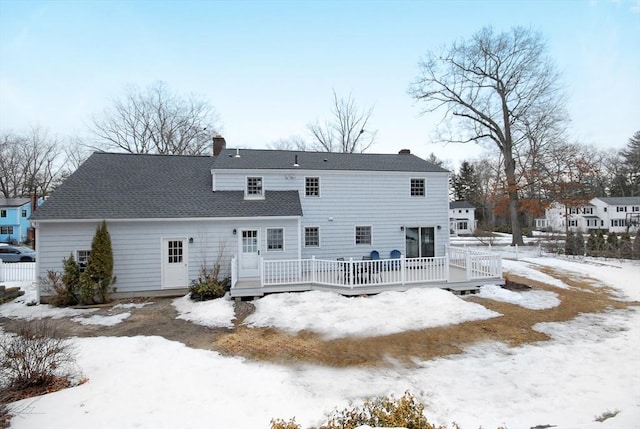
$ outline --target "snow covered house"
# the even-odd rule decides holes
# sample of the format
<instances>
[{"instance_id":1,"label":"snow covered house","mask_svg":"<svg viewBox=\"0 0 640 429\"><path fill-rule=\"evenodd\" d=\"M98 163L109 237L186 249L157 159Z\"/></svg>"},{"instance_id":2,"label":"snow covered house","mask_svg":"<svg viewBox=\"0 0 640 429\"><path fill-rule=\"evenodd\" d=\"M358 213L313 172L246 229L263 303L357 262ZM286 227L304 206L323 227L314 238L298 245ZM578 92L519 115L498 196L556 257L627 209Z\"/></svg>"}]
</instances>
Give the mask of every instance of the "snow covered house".
<instances>
[{"instance_id":1,"label":"snow covered house","mask_svg":"<svg viewBox=\"0 0 640 429\"><path fill-rule=\"evenodd\" d=\"M568 207L556 202L552 203L545 211L545 218L536 219L536 228L541 229L548 229L559 232L564 232L567 225L570 231L588 233L592 230L602 230L619 233L630 231L632 234L640 229L640 197L597 197L590 200L588 204L580 207Z\"/></svg>"},{"instance_id":2,"label":"snow covered house","mask_svg":"<svg viewBox=\"0 0 640 429\"><path fill-rule=\"evenodd\" d=\"M473 234L476 228L475 207L467 201L455 201L449 203L450 233L455 235L464 234Z\"/></svg>"},{"instance_id":3,"label":"snow covered house","mask_svg":"<svg viewBox=\"0 0 640 429\"><path fill-rule=\"evenodd\" d=\"M459 280L465 285L488 279L501 279L500 261L493 256L474 263L479 256L460 253L448 248L448 172L405 151L399 154L354 154L238 149L226 149L224 139L218 138L214 145L214 156L173 156L137 154L95 153L53 193L31 219L36 228L37 272L44 279L48 270L62 271L62 260L72 252L81 264L86 261L97 224L106 219L112 242L118 296L181 294L203 270L219 265L223 274L232 278L231 296L258 296L271 292L326 288L349 294L372 293L391 288L405 289L408 285L429 282L450 283L449 261L463 271Z\"/></svg>"}]
</instances>

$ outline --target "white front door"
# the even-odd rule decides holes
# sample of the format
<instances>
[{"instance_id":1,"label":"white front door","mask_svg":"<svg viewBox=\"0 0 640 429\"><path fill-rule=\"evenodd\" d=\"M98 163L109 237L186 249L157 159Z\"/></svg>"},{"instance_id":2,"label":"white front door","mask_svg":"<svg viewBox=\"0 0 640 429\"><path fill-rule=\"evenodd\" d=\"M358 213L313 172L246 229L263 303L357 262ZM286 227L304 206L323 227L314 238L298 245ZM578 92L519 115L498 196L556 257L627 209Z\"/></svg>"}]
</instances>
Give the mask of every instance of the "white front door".
<instances>
[{"instance_id":1,"label":"white front door","mask_svg":"<svg viewBox=\"0 0 640 429\"><path fill-rule=\"evenodd\" d=\"M163 239L162 266L162 288L182 288L188 286L188 264L186 239L180 238L171 238L167 239Z\"/></svg>"},{"instance_id":2,"label":"white front door","mask_svg":"<svg viewBox=\"0 0 640 429\"><path fill-rule=\"evenodd\" d=\"M259 229L246 229L240 231L240 242L239 249L240 247L239 276L242 277L259 277Z\"/></svg>"}]
</instances>

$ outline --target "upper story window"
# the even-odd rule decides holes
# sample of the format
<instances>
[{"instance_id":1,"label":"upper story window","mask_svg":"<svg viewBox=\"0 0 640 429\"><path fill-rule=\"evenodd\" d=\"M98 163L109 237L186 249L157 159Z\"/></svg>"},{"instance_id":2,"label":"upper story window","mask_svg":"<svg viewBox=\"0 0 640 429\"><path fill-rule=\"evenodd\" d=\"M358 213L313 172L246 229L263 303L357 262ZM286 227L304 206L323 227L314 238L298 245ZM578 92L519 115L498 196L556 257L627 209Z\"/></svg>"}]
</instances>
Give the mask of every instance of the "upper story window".
<instances>
[{"instance_id":1,"label":"upper story window","mask_svg":"<svg viewBox=\"0 0 640 429\"><path fill-rule=\"evenodd\" d=\"M586 214L593 214L593 207L586 207L583 209L583 213Z\"/></svg>"},{"instance_id":2,"label":"upper story window","mask_svg":"<svg viewBox=\"0 0 640 429\"><path fill-rule=\"evenodd\" d=\"M355 226L355 245L372 245L371 232L371 226Z\"/></svg>"},{"instance_id":3,"label":"upper story window","mask_svg":"<svg viewBox=\"0 0 640 429\"><path fill-rule=\"evenodd\" d=\"M320 197L320 177L305 177L305 196L310 197Z\"/></svg>"},{"instance_id":4,"label":"upper story window","mask_svg":"<svg viewBox=\"0 0 640 429\"><path fill-rule=\"evenodd\" d=\"M627 212L627 207L625 206L617 206L616 209L617 212Z\"/></svg>"},{"instance_id":5,"label":"upper story window","mask_svg":"<svg viewBox=\"0 0 640 429\"><path fill-rule=\"evenodd\" d=\"M0 217L7 217L7 211L3 209L1 210L0 211Z\"/></svg>"},{"instance_id":6,"label":"upper story window","mask_svg":"<svg viewBox=\"0 0 640 429\"><path fill-rule=\"evenodd\" d=\"M575 207L571 207L570 209L569 207L569 213L572 214L577 214L579 213L579 209Z\"/></svg>"},{"instance_id":7,"label":"upper story window","mask_svg":"<svg viewBox=\"0 0 640 429\"><path fill-rule=\"evenodd\" d=\"M640 210L640 206L633 206L632 208L632 212L639 212Z\"/></svg>"},{"instance_id":8,"label":"upper story window","mask_svg":"<svg viewBox=\"0 0 640 429\"><path fill-rule=\"evenodd\" d=\"M262 177L247 177L246 186L246 196L251 197L263 197L263 181Z\"/></svg>"},{"instance_id":9,"label":"upper story window","mask_svg":"<svg viewBox=\"0 0 640 429\"><path fill-rule=\"evenodd\" d=\"M21 212L21 217L27 217L27 211L26 209L22 209Z\"/></svg>"},{"instance_id":10,"label":"upper story window","mask_svg":"<svg viewBox=\"0 0 640 429\"><path fill-rule=\"evenodd\" d=\"M424 196L426 195L425 180L424 178L412 178L410 182L410 192L412 197L417 197Z\"/></svg>"},{"instance_id":11,"label":"upper story window","mask_svg":"<svg viewBox=\"0 0 640 429\"><path fill-rule=\"evenodd\" d=\"M284 251L284 228L267 228L266 233L267 231L267 251Z\"/></svg>"}]
</instances>

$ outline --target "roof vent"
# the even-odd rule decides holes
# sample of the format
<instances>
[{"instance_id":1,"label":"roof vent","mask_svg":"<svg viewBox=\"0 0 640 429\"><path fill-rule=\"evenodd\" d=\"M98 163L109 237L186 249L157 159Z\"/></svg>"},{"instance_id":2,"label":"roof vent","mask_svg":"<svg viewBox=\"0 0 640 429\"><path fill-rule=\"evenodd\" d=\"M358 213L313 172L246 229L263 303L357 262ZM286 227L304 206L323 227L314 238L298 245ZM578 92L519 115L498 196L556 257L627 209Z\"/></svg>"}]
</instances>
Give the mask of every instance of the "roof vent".
<instances>
[{"instance_id":1,"label":"roof vent","mask_svg":"<svg viewBox=\"0 0 640 429\"><path fill-rule=\"evenodd\" d=\"M237 147L236 151L235 158L240 158L239 150Z\"/></svg>"},{"instance_id":2,"label":"roof vent","mask_svg":"<svg viewBox=\"0 0 640 429\"><path fill-rule=\"evenodd\" d=\"M410 149L402 149L397 153L400 154L404 155L408 154L412 154L411 153Z\"/></svg>"},{"instance_id":3,"label":"roof vent","mask_svg":"<svg viewBox=\"0 0 640 429\"><path fill-rule=\"evenodd\" d=\"M295 160L293 166L295 167L299 167L298 160L298 155L295 155Z\"/></svg>"}]
</instances>

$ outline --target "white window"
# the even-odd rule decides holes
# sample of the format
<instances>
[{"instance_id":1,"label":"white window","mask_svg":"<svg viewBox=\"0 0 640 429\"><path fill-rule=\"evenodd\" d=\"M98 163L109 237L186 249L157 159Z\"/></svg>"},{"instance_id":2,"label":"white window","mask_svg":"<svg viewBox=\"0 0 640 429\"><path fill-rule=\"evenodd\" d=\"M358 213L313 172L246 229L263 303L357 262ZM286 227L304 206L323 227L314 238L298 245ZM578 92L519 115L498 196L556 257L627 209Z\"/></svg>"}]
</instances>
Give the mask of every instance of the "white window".
<instances>
[{"instance_id":1,"label":"white window","mask_svg":"<svg viewBox=\"0 0 640 429\"><path fill-rule=\"evenodd\" d=\"M569 214L577 214L579 213L579 209L574 207L570 207L572 208L569 208Z\"/></svg>"},{"instance_id":2,"label":"white window","mask_svg":"<svg viewBox=\"0 0 640 429\"><path fill-rule=\"evenodd\" d=\"M86 269L88 263L88 259L90 252L90 250L80 250L76 251L76 261L78 264L80 271L80 272L84 272Z\"/></svg>"},{"instance_id":3,"label":"white window","mask_svg":"<svg viewBox=\"0 0 640 429\"><path fill-rule=\"evenodd\" d=\"M583 213L586 214L593 214L593 207L586 207L583 209Z\"/></svg>"},{"instance_id":4,"label":"white window","mask_svg":"<svg viewBox=\"0 0 640 429\"><path fill-rule=\"evenodd\" d=\"M320 177L305 177L305 197L320 197Z\"/></svg>"},{"instance_id":5,"label":"white window","mask_svg":"<svg viewBox=\"0 0 640 429\"><path fill-rule=\"evenodd\" d=\"M612 219L611 222L611 226L614 227L622 227L626 226L625 223L625 219Z\"/></svg>"},{"instance_id":6,"label":"white window","mask_svg":"<svg viewBox=\"0 0 640 429\"><path fill-rule=\"evenodd\" d=\"M466 221L458 221L457 224L456 229L459 230L467 230L468 228L468 222Z\"/></svg>"},{"instance_id":7,"label":"white window","mask_svg":"<svg viewBox=\"0 0 640 429\"><path fill-rule=\"evenodd\" d=\"M640 206L633 206L632 209L633 212L639 212L640 210Z\"/></svg>"},{"instance_id":8,"label":"white window","mask_svg":"<svg viewBox=\"0 0 640 429\"><path fill-rule=\"evenodd\" d=\"M246 195L250 197L259 197L263 196L263 182L262 177L247 177L246 188Z\"/></svg>"},{"instance_id":9,"label":"white window","mask_svg":"<svg viewBox=\"0 0 640 429\"><path fill-rule=\"evenodd\" d=\"M284 251L284 228L267 228L266 233L267 231L267 251Z\"/></svg>"},{"instance_id":10,"label":"white window","mask_svg":"<svg viewBox=\"0 0 640 429\"><path fill-rule=\"evenodd\" d=\"M572 227L577 227L578 223L577 220L569 220L569 226Z\"/></svg>"},{"instance_id":11,"label":"white window","mask_svg":"<svg viewBox=\"0 0 640 429\"><path fill-rule=\"evenodd\" d=\"M617 212L627 212L627 207L625 206L617 206L616 209Z\"/></svg>"},{"instance_id":12,"label":"white window","mask_svg":"<svg viewBox=\"0 0 640 429\"><path fill-rule=\"evenodd\" d=\"M587 223L586 221L587 227L591 227L596 228L598 225L598 220L596 219L587 219Z\"/></svg>"},{"instance_id":13,"label":"white window","mask_svg":"<svg viewBox=\"0 0 640 429\"><path fill-rule=\"evenodd\" d=\"M305 247L319 247L320 243L319 234L319 227L305 227L304 232L304 243Z\"/></svg>"},{"instance_id":14,"label":"white window","mask_svg":"<svg viewBox=\"0 0 640 429\"><path fill-rule=\"evenodd\" d=\"M426 194L425 179L423 178L412 178L410 182L410 192L412 197L424 197Z\"/></svg>"},{"instance_id":15,"label":"white window","mask_svg":"<svg viewBox=\"0 0 640 429\"><path fill-rule=\"evenodd\" d=\"M355 245L372 245L371 232L371 226L355 226Z\"/></svg>"}]
</instances>

